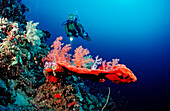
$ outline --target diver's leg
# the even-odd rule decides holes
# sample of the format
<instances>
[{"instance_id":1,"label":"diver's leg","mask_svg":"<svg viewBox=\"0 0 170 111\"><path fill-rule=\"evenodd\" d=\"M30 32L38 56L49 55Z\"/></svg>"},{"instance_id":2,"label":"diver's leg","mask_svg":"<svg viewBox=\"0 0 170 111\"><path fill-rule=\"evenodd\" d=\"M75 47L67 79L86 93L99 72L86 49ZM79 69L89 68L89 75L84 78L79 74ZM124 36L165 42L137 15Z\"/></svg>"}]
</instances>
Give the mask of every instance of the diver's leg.
<instances>
[{"instance_id":1,"label":"diver's leg","mask_svg":"<svg viewBox=\"0 0 170 111\"><path fill-rule=\"evenodd\" d=\"M88 34L89 33L83 32L85 33L81 32L79 34L80 38L81 36L84 40L91 41L91 39Z\"/></svg>"},{"instance_id":2,"label":"diver's leg","mask_svg":"<svg viewBox=\"0 0 170 111\"><path fill-rule=\"evenodd\" d=\"M85 40L87 39L83 36L83 32L79 32L79 36L83 38Z\"/></svg>"}]
</instances>

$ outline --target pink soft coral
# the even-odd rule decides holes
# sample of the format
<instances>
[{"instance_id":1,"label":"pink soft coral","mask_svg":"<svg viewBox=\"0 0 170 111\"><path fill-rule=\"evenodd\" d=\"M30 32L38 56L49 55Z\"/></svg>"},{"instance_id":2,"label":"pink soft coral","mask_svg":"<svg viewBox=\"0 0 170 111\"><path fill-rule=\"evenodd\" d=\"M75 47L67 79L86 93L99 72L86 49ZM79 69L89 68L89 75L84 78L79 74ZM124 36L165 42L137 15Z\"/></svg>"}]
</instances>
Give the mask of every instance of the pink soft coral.
<instances>
[{"instance_id":1,"label":"pink soft coral","mask_svg":"<svg viewBox=\"0 0 170 111\"><path fill-rule=\"evenodd\" d=\"M75 58L71 60L75 62L73 63L77 65L75 66L79 68L81 67L85 67L85 63L86 64L94 61L92 60L94 59L90 58L85 59L84 56L89 54L89 50L87 49L83 49L82 46L78 46L80 47L76 48L75 53L73 56Z\"/></svg>"},{"instance_id":2,"label":"pink soft coral","mask_svg":"<svg viewBox=\"0 0 170 111\"><path fill-rule=\"evenodd\" d=\"M62 45L64 45L60 42L63 38L61 36L57 38L56 41L53 42L53 45L50 46L55 48L54 49L50 51L48 55L46 56L48 57L45 57L41 60L43 61L47 60L48 61L55 61L53 60L58 61L64 61L69 62L70 60L70 55L68 53L69 50L71 49L70 44L66 44L63 48Z\"/></svg>"},{"instance_id":3,"label":"pink soft coral","mask_svg":"<svg viewBox=\"0 0 170 111\"><path fill-rule=\"evenodd\" d=\"M115 67L118 63L119 59L112 59L112 62L110 61L106 63L106 60L102 62L102 66L100 67L98 68L102 70L110 71L114 69L114 65Z\"/></svg>"}]
</instances>

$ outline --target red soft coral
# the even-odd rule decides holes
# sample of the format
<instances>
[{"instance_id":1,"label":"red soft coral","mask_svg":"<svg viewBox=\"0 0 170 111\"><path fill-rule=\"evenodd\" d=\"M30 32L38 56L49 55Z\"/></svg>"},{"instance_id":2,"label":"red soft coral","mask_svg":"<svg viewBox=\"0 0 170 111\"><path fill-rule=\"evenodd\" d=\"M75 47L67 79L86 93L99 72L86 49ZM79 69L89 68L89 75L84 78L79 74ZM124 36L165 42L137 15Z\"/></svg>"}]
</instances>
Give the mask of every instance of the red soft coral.
<instances>
[{"instance_id":1,"label":"red soft coral","mask_svg":"<svg viewBox=\"0 0 170 111\"><path fill-rule=\"evenodd\" d=\"M47 76L47 78L50 82L55 83L57 83L58 80L59 79L53 76Z\"/></svg>"},{"instance_id":2,"label":"red soft coral","mask_svg":"<svg viewBox=\"0 0 170 111\"><path fill-rule=\"evenodd\" d=\"M61 95L59 94L55 94L55 98L61 98Z\"/></svg>"}]
</instances>

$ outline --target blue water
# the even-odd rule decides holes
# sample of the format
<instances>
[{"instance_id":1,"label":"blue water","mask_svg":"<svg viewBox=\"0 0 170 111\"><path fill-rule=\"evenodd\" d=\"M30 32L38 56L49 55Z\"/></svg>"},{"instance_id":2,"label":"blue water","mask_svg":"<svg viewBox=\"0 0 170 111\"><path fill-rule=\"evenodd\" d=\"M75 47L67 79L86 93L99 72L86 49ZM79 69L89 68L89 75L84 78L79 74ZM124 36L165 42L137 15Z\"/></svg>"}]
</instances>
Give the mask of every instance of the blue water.
<instances>
[{"instance_id":1,"label":"blue water","mask_svg":"<svg viewBox=\"0 0 170 111\"><path fill-rule=\"evenodd\" d=\"M94 57L98 55L104 59L108 61L114 58L120 58L120 63L124 64L134 72L138 79L138 81L132 84L126 85L117 85L113 83L106 81L106 86L110 86L112 90L116 89L121 91L119 92L128 99L131 103L140 105L143 110L148 110L152 111L156 109L164 111L163 109L168 108L167 104L170 103L170 98L169 94L170 90L169 84L170 84L170 39L170 0L24 0L21 2L30 8L30 11L26 14L29 20L33 20L35 22L40 22L39 26L41 29L49 31L52 35L52 38L48 40L48 44L51 44L57 37L62 36L64 37L63 43L70 43L68 38L66 36L64 28L61 24L67 19L68 14L76 10L78 13L79 18L85 29L89 34L92 40L91 42L86 41L81 38L74 39L72 43L72 48L74 49L80 45L84 48L89 48L90 54Z\"/></svg>"}]
</instances>

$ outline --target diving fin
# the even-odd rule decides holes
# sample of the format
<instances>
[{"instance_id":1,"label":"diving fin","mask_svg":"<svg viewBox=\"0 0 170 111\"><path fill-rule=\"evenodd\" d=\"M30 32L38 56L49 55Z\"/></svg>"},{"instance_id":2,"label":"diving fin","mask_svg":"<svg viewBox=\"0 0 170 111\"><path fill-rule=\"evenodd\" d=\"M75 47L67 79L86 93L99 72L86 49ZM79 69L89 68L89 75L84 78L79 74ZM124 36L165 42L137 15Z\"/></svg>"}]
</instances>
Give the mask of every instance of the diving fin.
<instances>
[{"instance_id":1,"label":"diving fin","mask_svg":"<svg viewBox=\"0 0 170 111\"><path fill-rule=\"evenodd\" d=\"M91 39L88 35L86 38L87 41L91 41Z\"/></svg>"},{"instance_id":2,"label":"diving fin","mask_svg":"<svg viewBox=\"0 0 170 111\"><path fill-rule=\"evenodd\" d=\"M87 32L85 37L87 41L91 41L91 39L88 34Z\"/></svg>"}]
</instances>

